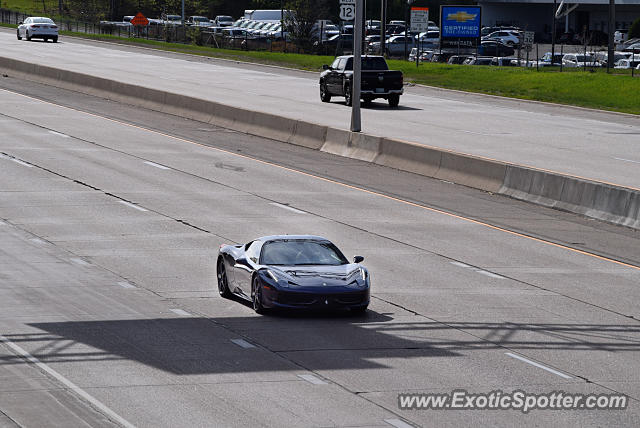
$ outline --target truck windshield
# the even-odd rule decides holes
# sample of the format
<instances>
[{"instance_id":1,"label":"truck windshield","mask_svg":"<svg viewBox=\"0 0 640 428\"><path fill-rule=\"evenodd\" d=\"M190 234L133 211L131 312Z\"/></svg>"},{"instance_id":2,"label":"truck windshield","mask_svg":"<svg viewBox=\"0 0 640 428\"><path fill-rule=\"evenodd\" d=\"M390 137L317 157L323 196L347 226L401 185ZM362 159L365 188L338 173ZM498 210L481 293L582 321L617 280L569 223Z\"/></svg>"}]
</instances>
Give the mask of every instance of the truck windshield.
<instances>
[{"instance_id":1,"label":"truck windshield","mask_svg":"<svg viewBox=\"0 0 640 428\"><path fill-rule=\"evenodd\" d=\"M368 57L362 56L362 71L383 70L388 70L387 63L383 57ZM353 58L349 58L346 65L345 70L353 70Z\"/></svg>"}]
</instances>

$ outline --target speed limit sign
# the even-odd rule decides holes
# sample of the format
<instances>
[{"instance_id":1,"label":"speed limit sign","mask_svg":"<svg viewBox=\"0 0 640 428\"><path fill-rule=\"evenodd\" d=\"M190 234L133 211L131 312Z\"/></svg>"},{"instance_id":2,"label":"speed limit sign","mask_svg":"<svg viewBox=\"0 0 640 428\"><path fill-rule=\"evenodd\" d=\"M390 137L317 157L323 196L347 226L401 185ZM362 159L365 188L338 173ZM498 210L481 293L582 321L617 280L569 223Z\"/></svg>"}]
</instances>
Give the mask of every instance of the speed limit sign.
<instances>
[{"instance_id":1,"label":"speed limit sign","mask_svg":"<svg viewBox=\"0 0 640 428\"><path fill-rule=\"evenodd\" d=\"M341 20L346 21L350 21L354 20L355 16L355 4L340 4L340 11L339 16Z\"/></svg>"}]
</instances>

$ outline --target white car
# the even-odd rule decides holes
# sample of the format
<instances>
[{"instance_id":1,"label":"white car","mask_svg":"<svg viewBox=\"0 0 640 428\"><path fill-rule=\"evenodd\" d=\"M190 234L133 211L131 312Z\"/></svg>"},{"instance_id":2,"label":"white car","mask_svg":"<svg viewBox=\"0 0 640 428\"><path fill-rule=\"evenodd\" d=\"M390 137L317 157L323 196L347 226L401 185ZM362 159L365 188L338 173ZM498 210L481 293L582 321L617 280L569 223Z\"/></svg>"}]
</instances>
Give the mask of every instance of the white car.
<instances>
[{"instance_id":1,"label":"white car","mask_svg":"<svg viewBox=\"0 0 640 428\"><path fill-rule=\"evenodd\" d=\"M58 28L54 21L49 18L43 17L28 17L21 23L19 25L17 29L17 39L21 41L23 37L29 41L35 38L43 39L46 43L50 38L55 44L58 40Z\"/></svg>"},{"instance_id":2,"label":"white car","mask_svg":"<svg viewBox=\"0 0 640 428\"><path fill-rule=\"evenodd\" d=\"M482 38L482 40L496 40L501 42L509 46L520 45L520 34L516 31L495 31Z\"/></svg>"},{"instance_id":3,"label":"white car","mask_svg":"<svg viewBox=\"0 0 640 428\"><path fill-rule=\"evenodd\" d=\"M601 67L600 63L598 63L594 55L588 54L587 55L581 54L565 54L562 59L562 63L564 67L572 68L581 67Z\"/></svg>"}]
</instances>

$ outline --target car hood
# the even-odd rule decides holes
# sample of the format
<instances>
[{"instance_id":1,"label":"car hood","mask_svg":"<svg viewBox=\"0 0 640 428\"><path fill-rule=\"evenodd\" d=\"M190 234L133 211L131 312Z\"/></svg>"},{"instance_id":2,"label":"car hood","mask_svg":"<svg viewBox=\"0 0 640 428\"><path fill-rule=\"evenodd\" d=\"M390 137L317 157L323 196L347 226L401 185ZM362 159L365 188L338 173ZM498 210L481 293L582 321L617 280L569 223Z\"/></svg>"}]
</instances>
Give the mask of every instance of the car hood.
<instances>
[{"instance_id":1,"label":"car hood","mask_svg":"<svg viewBox=\"0 0 640 428\"><path fill-rule=\"evenodd\" d=\"M345 286L357 281L361 276L359 264L346 264L348 265L328 266L314 266L310 265L302 266L273 266L267 267L277 275L285 277L289 282L303 287L310 286Z\"/></svg>"}]
</instances>

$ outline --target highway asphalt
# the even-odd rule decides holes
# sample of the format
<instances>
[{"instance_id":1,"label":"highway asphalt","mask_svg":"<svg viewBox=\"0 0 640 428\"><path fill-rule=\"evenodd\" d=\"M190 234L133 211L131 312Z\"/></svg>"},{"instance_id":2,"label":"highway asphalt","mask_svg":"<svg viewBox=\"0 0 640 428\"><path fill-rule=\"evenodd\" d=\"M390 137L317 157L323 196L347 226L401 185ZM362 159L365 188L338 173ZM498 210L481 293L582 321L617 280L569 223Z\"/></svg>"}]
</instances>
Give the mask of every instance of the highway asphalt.
<instances>
[{"instance_id":1,"label":"highway asphalt","mask_svg":"<svg viewBox=\"0 0 640 428\"><path fill-rule=\"evenodd\" d=\"M634 188L640 188L640 175L638 151L640 128L636 117L625 115L517 101L417 87L408 87L399 110L389 110L382 101L363 111L363 130L370 134L400 139L514 163ZM329 104L319 102L318 73L287 72L269 67L248 67L225 61L159 53L153 50L119 46L62 38L59 44L18 41L12 31L0 31L1 56L23 60L27 51L29 60L42 64L134 84L197 97L231 105L345 129L349 129L350 111L340 98Z\"/></svg>"},{"instance_id":2,"label":"highway asphalt","mask_svg":"<svg viewBox=\"0 0 640 428\"><path fill-rule=\"evenodd\" d=\"M640 323L640 258L637 232L450 184L145 110L5 77L0 87L0 426L465 426L638 426L640 422ZM314 233L333 239L348 255L363 255L373 279L371 311L364 317L336 314L257 316L247 305L217 296L214 261L219 245L277 233ZM624 393L631 399L626 410L559 411L399 410L397 396L403 392L449 392L461 388L476 392L521 389L528 392Z\"/></svg>"}]
</instances>

